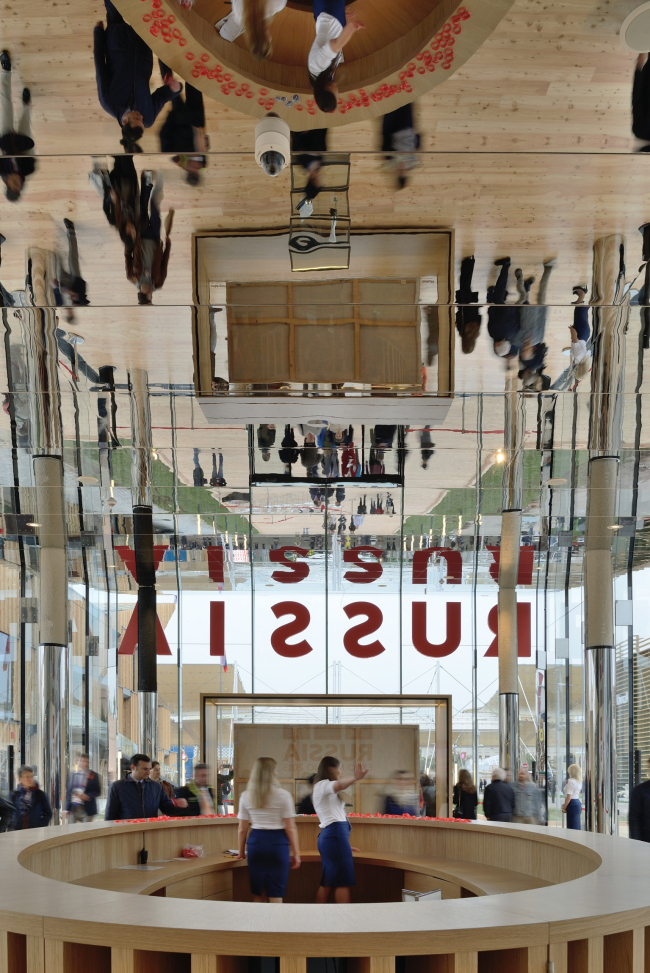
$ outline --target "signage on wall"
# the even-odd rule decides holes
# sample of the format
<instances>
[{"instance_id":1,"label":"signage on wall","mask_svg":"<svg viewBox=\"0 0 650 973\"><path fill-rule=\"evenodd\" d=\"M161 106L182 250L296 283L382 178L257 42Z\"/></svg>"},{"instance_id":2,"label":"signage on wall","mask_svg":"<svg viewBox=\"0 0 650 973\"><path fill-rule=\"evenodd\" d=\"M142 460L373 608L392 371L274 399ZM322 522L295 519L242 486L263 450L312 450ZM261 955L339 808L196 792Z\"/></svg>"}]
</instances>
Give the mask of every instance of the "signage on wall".
<instances>
[{"instance_id":1,"label":"signage on wall","mask_svg":"<svg viewBox=\"0 0 650 973\"><path fill-rule=\"evenodd\" d=\"M295 599L287 599L271 605L271 611L280 624L272 631L270 638L272 649L284 658L298 658L312 653L313 647L307 639L288 642L306 631L311 621L311 614L307 606ZM378 632L383 622L383 611L379 604L366 600L360 600L342 606L342 611L354 624L345 631L343 639L344 648L353 657L365 659L380 655L387 650L379 639L364 643L360 641ZM430 642L427 635L427 601L413 601L411 608L411 626L413 647L422 655L433 658L442 658L455 652L461 641L461 602L447 601L445 638L440 642ZM353 584L365 585L378 581L383 573L382 550L371 546L360 546L343 552L343 561L351 566L343 578ZM432 547L414 553L412 564L412 584L426 584L429 559L436 553L447 562L447 585L462 584L462 560L460 552L448 548ZM308 561L290 559L287 555L304 556L307 552L299 546L287 545L269 552L270 561L282 566L270 575L276 583L297 585L306 580L311 572ZM225 601L211 602L210 619L210 656L225 657ZM531 605L525 601L517 604L518 656L524 658L531 657ZM207 549L210 580L218 583L224 583L224 551L220 546ZM532 584L533 548L521 547L518 584ZM498 608L495 604L490 610L487 621L489 629L495 635L484 656L498 657ZM490 548L494 559L490 569L491 576L498 581L499 548Z\"/></svg>"}]
</instances>

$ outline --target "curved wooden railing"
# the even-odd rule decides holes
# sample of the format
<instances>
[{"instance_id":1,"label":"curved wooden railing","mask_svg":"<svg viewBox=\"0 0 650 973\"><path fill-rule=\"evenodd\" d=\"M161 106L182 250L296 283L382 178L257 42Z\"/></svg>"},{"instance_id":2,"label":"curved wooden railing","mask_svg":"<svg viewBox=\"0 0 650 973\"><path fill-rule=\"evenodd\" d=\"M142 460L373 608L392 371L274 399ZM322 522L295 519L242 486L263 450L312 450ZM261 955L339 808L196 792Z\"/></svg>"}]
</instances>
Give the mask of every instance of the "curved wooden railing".
<instances>
[{"instance_id":1,"label":"curved wooden railing","mask_svg":"<svg viewBox=\"0 0 650 973\"><path fill-rule=\"evenodd\" d=\"M319 876L316 819L297 819L304 866L291 874L287 903L277 907L248 904L247 865L222 854L236 845L237 821L232 818L198 818L126 823L103 823L0 835L0 973L245 973L247 956L279 956L281 973L304 973L311 957L347 957L348 973L393 973L396 956L407 973L546 973L549 960L560 973L645 973L650 964L646 941L650 920L650 849L643 843L582 833L522 826L411 819L357 818L352 824L358 882L352 906L311 905ZM441 888L445 900L414 904L398 902L403 886L419 891ZM178 860L185 843L203 845L205 858ZM150 868L134 868L145 845Z\"/></svg>"}]
</instances>

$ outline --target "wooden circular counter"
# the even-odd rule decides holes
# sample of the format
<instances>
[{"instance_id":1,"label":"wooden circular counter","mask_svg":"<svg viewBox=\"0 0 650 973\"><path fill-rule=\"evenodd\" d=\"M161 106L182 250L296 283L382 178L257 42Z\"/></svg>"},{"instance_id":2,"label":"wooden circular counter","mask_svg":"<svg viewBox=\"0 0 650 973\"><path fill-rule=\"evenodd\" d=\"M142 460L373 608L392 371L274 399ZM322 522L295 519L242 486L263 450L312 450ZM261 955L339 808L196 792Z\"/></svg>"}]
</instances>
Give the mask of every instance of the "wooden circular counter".
<instances>
[{"instance_id":1,"label":"wooden circular counter","mask_svg":"<svg viewBox=\"0 0 650 973\"><path fill-rule=\"evenodd\" d=\"M316 107L307 70L307 58L315 33L311 2L290 3L270 23L274 49L268 61L254 60L243 37L232 43L225 41L215 29L216 21L231 10L230 0L198 0L187 10L174 0L115 0L115 7L158 57L181 77L208 96L246 114L261 118L272 109L296 131L355 123L390 112L414 100L448 78L476 52L510 9L514 0L354 0L350 7L367 25L346 46L345 59L337 73L340 96L337 112L324 116Z\"/></svg>"},{"instance_id":2,"label":"wooden circular counter","mask_svg":"<svg viewBox=\"0 0 650 973\"><path fill-rule=\"evenodd\" d=\"M237 820L230 818L197 818L122 824L100 823L0 835L0 973L245 973L247 957L279 957L280 973L305 973L310 957L347 957L347 973L393 973L397 956L402 973L546 973L549 961L558 973L646 973L650 967L650 848L643 843L589 834L523 826L410 819L353 818L353 843L362 850L355 856L360 882L356 894L372 901L320 906L303 901L318 880L317 823L313 817L297 819L305 873L292 872L291 901L278 907L231 900L247 897L246 865L223 854L236 845ZM419 892L441 887L446 900L415 903L396 901L403 886ZM205 858L178 860L186 843L204 845ZM150 855L148 868L135 868L143 844Z\"/></svg>"}]
</instances>

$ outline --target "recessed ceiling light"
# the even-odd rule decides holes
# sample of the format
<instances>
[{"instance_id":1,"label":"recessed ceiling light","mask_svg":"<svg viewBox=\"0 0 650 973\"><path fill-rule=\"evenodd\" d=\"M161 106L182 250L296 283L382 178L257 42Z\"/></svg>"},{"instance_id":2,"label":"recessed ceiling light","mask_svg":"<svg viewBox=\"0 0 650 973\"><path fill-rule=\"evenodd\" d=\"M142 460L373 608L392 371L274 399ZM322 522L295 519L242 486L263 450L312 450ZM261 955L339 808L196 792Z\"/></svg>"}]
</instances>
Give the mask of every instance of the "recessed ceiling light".
<instances>
[{"instance_id":1,"label":"recessed ceiling light","mask_svg":"<svg viewBox=\"0 0 650 973\"><path fill-rule=\"evenodd\" d=\"M608 528L608 529L613 530L617 530L621 529L621 525L610 525Z\"/></svg>"},{"instance_id":2,"label":"recessed ceiling light","mask_svg":"<svg viewBox=\"0 0 650 973\"><path fill-rule=\"evenodd\" d=\"M555 477L549 478L546 482L547 487L558 487L563 486L567 484L567 479L562 477Z\"/></svg>"},{"instance_id":3,"label":"recessed ceiling light","mask_svg":"<svg viewBox=\"0 0 650 973\"><path fill-rule=\"evenodd\" d=\"M41 524L36 522L29 522L25 525L28 527L37 528L41 526Z\"/></svg>"},{"instance_id":4,"label":"recessed ceiling light","mask_svg":"<svg viewBox=\"0 0 650 973\"><path fill-rule=\"evenodd\" d=\"M88 475L82 475L78 476L78 480L81 484L85 485L96 484L99 482L98 478Z\"/></svg>"}]
</instances>

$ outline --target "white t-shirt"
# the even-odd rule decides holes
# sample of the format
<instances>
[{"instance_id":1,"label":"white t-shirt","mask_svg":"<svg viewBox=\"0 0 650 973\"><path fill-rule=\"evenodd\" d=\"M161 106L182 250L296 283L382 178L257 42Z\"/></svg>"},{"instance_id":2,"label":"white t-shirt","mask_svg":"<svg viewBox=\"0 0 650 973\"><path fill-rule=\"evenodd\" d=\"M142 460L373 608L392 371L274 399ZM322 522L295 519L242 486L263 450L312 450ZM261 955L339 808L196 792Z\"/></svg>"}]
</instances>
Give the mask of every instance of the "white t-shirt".
<instances>
[{"instance_id":1,"label":"white t-shirt","mask_svg":"<svg viewBox=\"0 0 650 973\"><path fill-rule=\"evenodd\" d=\"M337 55L330 46L330 42L340 36L343 30L341 23L334 17L327 13L321 13L316 20L316 37L311 48L308 59L308 72L313 77L317 77L328 68ZM341 54L341 62L344 59Z\"/></svg>"},{"instance_id":2,"label":"white t-shirt","mask_svg":"<svg viewBox=\"0 0 650 973\"><path fill-rule=\"evenodd\" d=\"M571 343L571 356L574 364L579 364L587 355L587 348L586 341L582 340L578 340Z\"/></svg>"},{"instance_id":3,"label":"white t-shirt","mask_svg":"<svg viewBox=\"0 0 650 973\"><path fill-rule=\"evenodd\" d=\"M265 19L269 20L277 13L281 11L286 6L287 0L266 0L266 10ZM243 0L232 0L232 16L239 25L243 24Z\"/></svg>"},{"instance_id":4,"label":"white t-shirt","mask_svg":"<svg viewBox=\"0 0 650 973\"><path fill-rule=\"evenodd\" d=\"M334 781L322 780L316 783L313 789L312 798L313 805L320 822L320 827L324 828L335 822L347 820L344 803L339 797L338 793L334 791Z\"/></svg>"},{"instance_id":5,"label":"white t-shirt","mask_svg":"<svg viewBox=\"0 0 650 973\"><path fill-rule=\"evenodd\" d=\"M289 793L277 786L272 792L267 806L263 808L255 808L251 806L249 791L246 791L241 795L239 807L238 820L250 821L252 829L267 830L281 830L285 827L284 822L286 818L295 818L295 810L294 803Z\"/></svg>"},{"instance_id":6,"label":"white t-shirt","mask_svg":"<svg viewBox=\"0 0 650 973\"><path fill-rule=\"evenodd\" d=\"M579 797L583 784L574 778L569 777L565 783L563 790L565 797L569 796L569 799L575 799Z\"/></svg>"}]
</instances>

